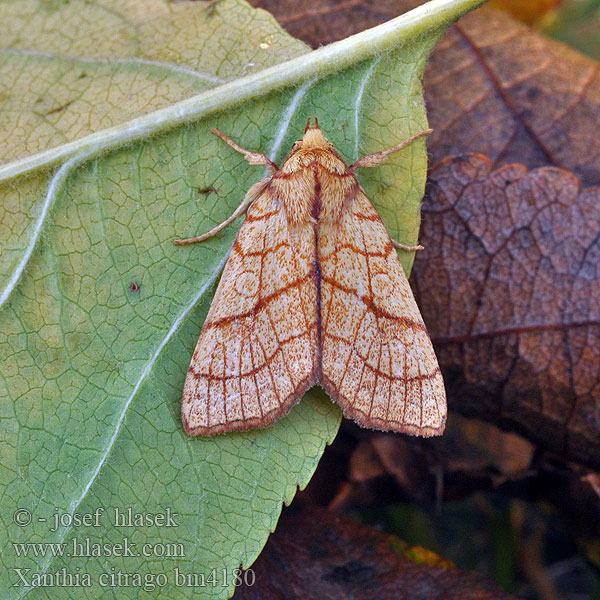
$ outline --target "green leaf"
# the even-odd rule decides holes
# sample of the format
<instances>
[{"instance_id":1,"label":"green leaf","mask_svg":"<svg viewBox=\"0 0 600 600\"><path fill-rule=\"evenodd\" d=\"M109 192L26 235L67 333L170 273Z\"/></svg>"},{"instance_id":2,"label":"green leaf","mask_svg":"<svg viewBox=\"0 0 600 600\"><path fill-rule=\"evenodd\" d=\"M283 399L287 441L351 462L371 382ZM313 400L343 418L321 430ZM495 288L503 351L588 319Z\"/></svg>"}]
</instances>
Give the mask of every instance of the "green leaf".
<instances>
[{"instance_id":1,"label":"green leaf","mask_svg":"<svg viewBox=\"0 0 600 600\"><path fill-rule=\"evenodd\" d=\"M0 167L1 220L0 291L0 464L2 539L0 586L3 598L98 598L110 584L120 598L230 597L234 568L251 565L274 528L281 509L310 479L325 445L334 439L341 413L322 393L311 391L287 416L268 429L207 439L186 437L179 418L182 387L189 360L236 230L235 225L202 245L175 247L172 239L202 233L228 216L264 170L251 166L209 132L215 126L242 145L280 160L302 133L307 117L317 115L324 132L347 160L393 145L426 125L420 80L427 56L444 27L481 0L436 0L393 21L314 52L285 34L270 16L237 0L205 3L42 1L0 3L0 35L11 47L1 53L3 156L16 159ZM426 165L423 142L418 142L359 177L394 238L406 243L416 242ZM120 528L114 524L114 509L141 513L176 513L177 528L152 525ZM73 556L74 543L105 543L101 556ZM178 586L175 569L205 577L205 587ZM62 569L83 581L83 588L60 585ZM96 525L68 521L104 509ZM51 548L31 543L64 543L64 556L53 556ZM120 557L124 537L139 555ZM28 514L17 509L30 510L31 523L16 522ZM37 587L35 573L47 577ZM55 527L55 514L66 519Z\"/></svg>"},{"instance_id":2,"label":"green leaf","mask_svg":"<svg viewBox=\"0 0 600 600\"><path fill-rule=\"evenodd\" d=\"M565 0L548 18L543 20L541 28L544 33L561 41L597 60L600 60L600 38L598 34L600 26L600 0Z\"/></svg>"}]
</instances>

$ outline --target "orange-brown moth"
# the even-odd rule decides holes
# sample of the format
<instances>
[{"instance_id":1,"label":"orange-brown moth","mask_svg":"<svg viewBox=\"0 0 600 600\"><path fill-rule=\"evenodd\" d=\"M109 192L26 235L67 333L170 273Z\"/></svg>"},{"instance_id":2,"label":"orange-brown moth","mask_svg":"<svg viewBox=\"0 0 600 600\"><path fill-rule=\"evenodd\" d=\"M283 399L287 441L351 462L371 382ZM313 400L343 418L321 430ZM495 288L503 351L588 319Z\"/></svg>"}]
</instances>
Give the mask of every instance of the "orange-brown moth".
<instances>
[{"instance_id":1,"label":"orange-brown moth","mask_svg":"<svg viewBox=\"0 0 600 600\"><path fill-rule=\"evenodd\" d=\"M225 221L205 235L175 242L183 245L208 239L241 215L247 213L226 264L191 361L183 392L182 421L189 435L210 435L267 426L287 412L311 386L318 384L343 408L345 414L364 427L427 436L442 434L446 419L446 401L443 381L434 350L395 249L416 250L420 246L404 246L392 241L375 209L354 175L358 167L373 167L431 129L419 133L388 150L363 157L349 167L324 136L315 117L315 126L308 123L302 140L297 141L279 169L267 156L243 149L215 128L213 132L255 165L267 165L270 175L252 186L238 209Z\"/></svg>"}]
</instances>

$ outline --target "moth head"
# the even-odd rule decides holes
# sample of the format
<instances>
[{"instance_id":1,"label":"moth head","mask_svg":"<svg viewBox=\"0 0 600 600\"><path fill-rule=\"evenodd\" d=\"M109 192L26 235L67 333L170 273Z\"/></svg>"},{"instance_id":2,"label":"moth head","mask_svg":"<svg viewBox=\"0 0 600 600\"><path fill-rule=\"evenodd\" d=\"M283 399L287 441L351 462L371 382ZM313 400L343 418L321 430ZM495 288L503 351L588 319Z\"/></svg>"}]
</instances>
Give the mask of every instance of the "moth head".
<instances>
[{"instance_id":1,"label":"moth head","mask_svg":"<svg viewBox=\"0 0 600 600\"><path fill-rule=\"evenodd\" d=\"M319 127L317 118L315 115L315 125L311 127L311 119L309 116L303 138L294 145L294 150L306 150L318 148L325 149L329 149L331 146L323 134Z\"/></svg>"}]
</instances>

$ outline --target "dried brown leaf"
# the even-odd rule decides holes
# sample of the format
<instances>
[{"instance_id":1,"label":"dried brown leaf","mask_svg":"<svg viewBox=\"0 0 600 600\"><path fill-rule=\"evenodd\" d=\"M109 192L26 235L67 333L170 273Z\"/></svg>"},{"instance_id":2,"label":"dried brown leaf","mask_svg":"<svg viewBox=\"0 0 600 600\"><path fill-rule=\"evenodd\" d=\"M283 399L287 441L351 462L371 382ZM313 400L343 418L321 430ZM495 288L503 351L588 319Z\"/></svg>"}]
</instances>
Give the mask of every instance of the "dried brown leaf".
<instances>
[{"instance_id":1,"label":"dried brown leaf","mask_svg":"<svg viewBox=\"0 0 600 600\"><path fill-rule=\"evenodd\" d=\"M410 547L396 538L319 508L294 506L283 513L276 531L270 538L264 550L252 567L255 574L254 586L238 588L233 600L285 600L293 598L328 600L376 598L380 600L426 600L446 598L460 598L464 600L507 600L514 597L501 591L477 574L464 572L430 552L420 547Z\"/></svg>"},{"instance_id":2,"label":"dried brown leaf","mask_svg":"<svg viewBox=\"0 0 600 600\"><path fill-rule=\"evenodd\" d=\"M494 167L519 161L529 168L551 165L569 169L581 179L583 185L600 185L600 140L595 125L600 122L600 75L598 63L562 44L537 33L508 15L486 7L464 16L440 41L432 55L426 71L424 84L430 124L434 131L428 141L432 165L449 156L469 152L479 152L490 156ZM290 33L315 47L347 36L392 18L422 3L416 0L386 0L376 3L354 0L325 0L316 5L306 0L254 0L253 4L269 10Z\"/></svg>"},{"instance_id":3,"label":"dried brown leaf","mask_svg":"<svg viewBox=\"0 0 600 600\"><path fill-rule=\"evenodd\" d=\"M452 414L444 435L434 440L424 440L376 432L361 440L351 452L348 467L347 481L342 484L329 507L344 511L359 510L366 505L374 506L407 501L427 503L460 499L482 489L497 489L504 486L514 492L527 494L532 480L540 475L539 466L535 460L535 446L522 436L503 431L489 423Z\"/></svg>"},{"instance_id":4,"label":"dried brown leaf","mask_svg":"<svg viewBox=\"0 0 600 600\"><path fill-rule=\"evenodd\" d=\"M423 3L417 0L381 0L375 3L364 0L321 0L318 4L307 0L250 0L251 4L271 12L286 30L296 37L315 47L333 42L374 26L401 14Z\"/></svg>"},{"instance_id":5,"label":"dried brown leaf","mask_svg":"<svg viewBox=\"0 0 600 600\"><path fill-rule=\"evenodd\" d=\"M600 466L600 287L597 270L600 253L600 188L580 190L577 178L562 169L542 168L528 172L524 165L509 165L493 171L488 157L473 155L445 160L430 172L429 193L424 203L421 241L428 251L417 257L412 283L436 347L449 391L450 405L456 409L516 429L543 446L566 457L595 466Z\"/></svg>"},{"instance_id":6,"label":"dried brown leaf","mask_svg":"<svg viewBox=\"0 0 600 600\"><path fill-rule=\"evenodd\" d=\"M433 165L448 156L466 152L480 152L490 157L494 167L514 162L522 163L529 168L552 165L570 170L581 179L583 185L600 185L600 139L593 124L600 122L600 76L598 63L558 42L546 38L500 12L487 9L466 16L443 38L433 54L426 75L425 84L430 123L434 130L429 146Z\"/></svg>"}]
</instances>

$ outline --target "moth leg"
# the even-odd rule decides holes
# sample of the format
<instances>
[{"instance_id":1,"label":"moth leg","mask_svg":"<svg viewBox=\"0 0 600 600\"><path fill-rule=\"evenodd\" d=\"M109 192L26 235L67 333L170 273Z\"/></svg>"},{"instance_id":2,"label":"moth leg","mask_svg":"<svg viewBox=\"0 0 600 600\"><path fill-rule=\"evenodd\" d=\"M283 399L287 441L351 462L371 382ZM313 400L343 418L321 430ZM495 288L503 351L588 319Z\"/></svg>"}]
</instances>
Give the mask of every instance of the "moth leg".
<instances>
[{"instance_id":1,"label":"moth leg","mask_svg":"<svg viewBox=\"0 0 600 600\"><path fill-rule=\"evenodd\" d=\"M271 173L273 173L279 170L278 166L269 159L266 155L244 149L237 144L227 136L213 127L212 132L221 138L229 145L237 151L243 154L245 158L250 164L257 165L266 165Z\"/></svg>"},{"instance_id":2,"label":"moth leg","mask_svg":"<svg viewBox=\"0 0 600 600\"><path fill-rule=\"evenodd\" d=\"M176 245L186 245L204 241L214 236L229 225L241 215L246 213L249 207L254 201L264 191L270 180L270 176L254 184L248 191L243 201L231 215L221 223L209 231L199 236L191 238L173 240Z\"/></svg>"},{"instance_id":3,"label":"moth leg","mask_svg":"<svg viewBox=\"0 0 600 600\"><path fill-rule=\"evenodd\" d=\"M417 251L424 250L424 248L421 244L417 245L410 246L402 244L393 239L391 239L391 241L394 247L405 251Z\"/></svg>"},{"instance_id":4,"label":"moth leg","mask_svg":"<svg viewBox=\"0 0 600 600\"><path fill-rule=\"evenodd\" d=\"M353 171L361 167L373 167L378 165L390 155L402 149L417 139L423 136L428 135L434 130L430 129L427 129L413 135L397 145L384 151L379 152L367 155L359 159L349 167L351 171Z\"/></svg>"},{"instance_id":5,"label":"moth leg","mask_svg":"<svg viewBox=\"0 0 600 600\"><path fill-rule=\"evenodd\" d=\"M350 168L353 171L360 167L371 167L376 166L385 160L389 155L402 149L410 144L417 139L423 136L428 135L434 130L428 129L417 133L411 136L399 144L387 150L367 155L357 160ZM393 239L391 241L395 248L407 251L415 251L424 250L423 246L419 245L408 246L400 243Z\"/></svg>"}]
</instances>

